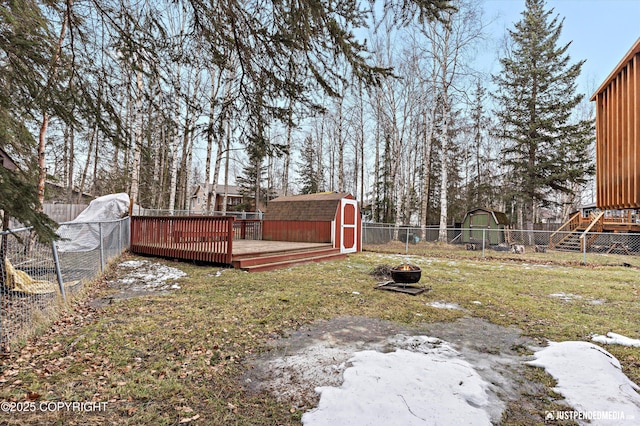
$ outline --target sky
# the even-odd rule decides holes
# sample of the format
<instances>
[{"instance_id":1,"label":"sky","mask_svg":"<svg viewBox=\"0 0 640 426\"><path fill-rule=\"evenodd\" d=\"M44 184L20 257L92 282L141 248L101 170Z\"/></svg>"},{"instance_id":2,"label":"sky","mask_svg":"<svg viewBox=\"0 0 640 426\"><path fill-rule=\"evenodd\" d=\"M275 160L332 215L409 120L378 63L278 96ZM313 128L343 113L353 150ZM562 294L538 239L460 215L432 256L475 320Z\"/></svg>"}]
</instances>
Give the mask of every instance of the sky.
<instances>
[{"instance_id":1,"label":"sky","mask_svg":"<svg viewBox=\"0 0 640 426\"><path fill-rule=\"evenodd\" d=\"M590 97L621 60L640 36L640 0L547 0L545 9L553 9L560 18L564 18L564 25L561 37L562 44L570 42L569 53L573 61L586 60L579 81L579 91ZM497 73L500 69L498 58L498 44L507 32L507 29L513 29L515 23L521 19L521 13L525 8L525 0L485 0L483 4L485 19L492 21L487 30L494 45L488 49L495 54L485 56L482 66L486 72Z\"/></svg>"}]
</instances>

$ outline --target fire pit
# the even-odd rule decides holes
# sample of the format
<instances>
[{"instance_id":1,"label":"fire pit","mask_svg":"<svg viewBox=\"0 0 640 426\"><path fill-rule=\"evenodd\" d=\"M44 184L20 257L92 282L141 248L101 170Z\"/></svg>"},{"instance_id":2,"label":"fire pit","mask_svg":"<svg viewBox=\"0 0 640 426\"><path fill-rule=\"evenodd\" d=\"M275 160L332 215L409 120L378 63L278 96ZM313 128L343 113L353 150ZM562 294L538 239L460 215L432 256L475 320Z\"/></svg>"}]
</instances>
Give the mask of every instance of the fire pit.
<instances>
[{"instance_id":1,"label":"fire pit","mask_svg":"<svg viewBox=\"0 0 640 426\"><path fill-rule=\"evenodd\" d=\"M395 283L413 284L419 282L421 275L421 268L417 266L404 263L391 269L391 277Z\"/></svg>"},{"instance_id":2,"label":"fire pit","mask_svg":"<svg viewBox=\"0 0 640 426\"><path fill-rule=\"evenodd\" d=\"M424 287L417 287L411 285L419 282L421 277L421 268L417 266L409 264L402 264L389 269L391 275L392 281L378 283L375 289L394 291L414 295L420 294L426 290Z\"/></svg>"}]
</instances>

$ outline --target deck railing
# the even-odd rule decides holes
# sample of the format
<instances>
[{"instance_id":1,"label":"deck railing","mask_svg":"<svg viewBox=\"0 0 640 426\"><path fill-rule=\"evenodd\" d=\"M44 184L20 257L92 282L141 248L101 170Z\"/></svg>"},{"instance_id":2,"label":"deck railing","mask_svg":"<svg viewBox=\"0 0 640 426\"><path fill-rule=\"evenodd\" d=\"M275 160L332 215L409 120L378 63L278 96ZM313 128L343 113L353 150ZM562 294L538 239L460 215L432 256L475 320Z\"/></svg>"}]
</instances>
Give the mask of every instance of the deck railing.
<instances>
[{"instance_id":1,"label":"deck railing","mask_svg":"<svg viewBox=\"0 0 640 426\"><path fill-rule=\"evenodd\" d=\"M262 240L262 220L256 219L236 219L233 224L234 232L234 239L253 240Z\"/></svg>"},{"instance_id":2,"label":"deck railing","mask_svg":"<svg viewBox=\"0 0 640 426\"><path fill-rule=\"evenodd\" d=\"M234 217L179 217L157 216L133 216L131 220L131 251L135 253L216 263L230 264L232 260L232 247L234 236Z\"/></svg>"},{"instance_id":3,"label":"deck railing","mask_svg":"<svg viewBox=\"0 0 640 426\"><path fill-rule=\"evenodd\" d=\"M604 221L605 211L602 211L597 214L592 213L590 216L591 222L585 230L580 237L582 250L588 249L597 238L597 233L601 233L604 228Z\"/></svg>"}]
</instances>

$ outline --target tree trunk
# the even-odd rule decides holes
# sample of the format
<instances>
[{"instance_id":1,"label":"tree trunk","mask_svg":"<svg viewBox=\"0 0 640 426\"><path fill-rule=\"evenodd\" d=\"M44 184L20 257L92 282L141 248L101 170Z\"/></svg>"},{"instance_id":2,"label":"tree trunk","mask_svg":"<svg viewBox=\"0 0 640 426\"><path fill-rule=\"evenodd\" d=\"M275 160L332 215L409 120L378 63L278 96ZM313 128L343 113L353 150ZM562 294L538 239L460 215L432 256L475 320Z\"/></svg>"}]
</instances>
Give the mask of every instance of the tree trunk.
<instances>
[{"instance_id":1,"label":"tree trunk","mask_svg":"<svg viewBox=\"0 0 640 426\"><path fill-rule=\"evenodd\" d=\"M422 166L424 175L423 180L421 210L422 240L427 240L428 211L430 183L431 167L431 156L433 135L435 116L435 106L431 106L428 111L426 109L424 115L425 127L423 145L423 159Z\"/></svg>"},{"instance_id":2,"label":"tree trunk","mask_svg":"<svg viewBox=\"0 0 640 426\"><path fill-rule=\"evenodd\" d=\"M173 214L175 207L175 205L177 186L178 158L177 157L177 141L174 139L177 137L176 130L173 130L170 142L170 148L169 146L171 166L170 171L170 190L168 210Z\"/></svg>"},{"instance_id":3,"label":"tree trunk","mask_svg":"<svg viewBox=\"0 0 640 426\"><path fill-rule=\"evenodd\" d=\"M231 142L230 129L230 125L227 121L227 131L225 135L226 139L225 165L224 192L222 204L222 215L226 214L227 209L228 197L229 169L230 157L230 148Z\"/></svg>"},{"instance_id":4,"label":"tree trunk","mask_svg":"<svg viewBox=\"0 0 640 426\"><path fill-rule=\"evenodd\" d=\"M136 78L137 94L135 104L135 109L136 108L134 120L135 124L134 143L133 147L134 151L131 181L131 205L134 205L138 203L139 191L140 172L141 150L143 135L142 97L142 73L139 69L136 73Z\"/></svg>"},{"instance_id":5,"label":"tree trunk","mask_svg":"<svg viewBox=\"0 0 640 426\"><path fill-rule=\"evenodd\" d=\"M448 131L449 121L449 110L447 101L444 101L443 112L442 137L442 161L441 174L440 213L439 236L439 242L448 242L447 226L448 222L448 149L450 144Z\"/></svg>"},{"instance_id":6,"label":"tree trunk","mask_svg":"<svg viewBox=\"0 0 640 426\"><path fill-rule=\"evenodd\" d=\"M42 121L39 133L38 152L37 150L38 162L38 204L35 211L42 212L43 210L46 174L46 159L45 155L46 145L46 136L49 120L49 116L46 110L46 105L42 115ZM52 66L51 72L48 78L47 87L50 87L54 82L56 78L58 70L58 61L62 50L62 46L66 33L70 12L69 8L73 5L73 0L67 0L67 9L65 9L59 36L54 54L51 62Z\"/></svg>"},{"instance_id":7,"label":"tree trunk","mask_svg":"<svg viewBox=\"0 0 640 426\"><path fill-rule=\"evenodd\" d=\"M84 166L79 188L77 199L78 205L81 201L88 172L89 166L91 162L92 151L94 150L94 144L96 143L97 133L97 125L95 125L90 139L88 148L86 161Z\"/></svg>"},{"instance_id":8,"label":"tree trunk","mask_svg":"<svg viewBox=\"0 0 640 426\"><path fill-rule=\"evenodd\" d=\"M288 118L287 129L286 150L284 158L283 173L283 180L282 185L284 192L284 196L289 195L289 177L290 159L290 155L292 143L292 135L293 121L292 123L293 115L293 111L292 102L290 99L289 103Z\"/></svg>"},{"instance_id":9,"label":"tree trunk","mask_svg":"<svg viewBox=\"0 0 640 426\"><path fill-rule=\"evenodd\" d=\"M345 182L344 159L344 149L343 126L343 96L341 96L339 102L338 109L339 107L338 114L339 114L338 119L338 132L337 136L338 144L338 192L344 192L345 188Z\"/></svg>"}]
</instances>

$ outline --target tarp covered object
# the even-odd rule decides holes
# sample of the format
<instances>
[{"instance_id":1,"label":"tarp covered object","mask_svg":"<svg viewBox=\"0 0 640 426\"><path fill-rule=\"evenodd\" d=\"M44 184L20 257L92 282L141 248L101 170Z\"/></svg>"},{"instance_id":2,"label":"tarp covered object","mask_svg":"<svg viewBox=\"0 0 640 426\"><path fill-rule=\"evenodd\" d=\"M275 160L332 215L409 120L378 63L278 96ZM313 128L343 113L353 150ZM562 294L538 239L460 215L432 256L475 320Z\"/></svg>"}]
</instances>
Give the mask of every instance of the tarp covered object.
<instances>
[{"instance_id":1,"label":"tarp covered object","mask_svg":"<svg viewBox=\"0 0 640 426\"><path fill-rule=\"evenodd\" d=\"M129 211L130 199L127 193L117 193L99 197L90 202L89 206L78 215L79 216L70 223L96 222L120 219L128 214Z\"/></svg>"},{"instance_id":2,"label":"tarp covered object","mask_svg":"<svg viewBox=\"0 0 640 426\"><path fill-rule=\"evenodd\" d=\"M95 250L100 247L100 230L98 222L103 222L114 221L126 216L128 214L130 201L128 194L124 193L119 193L99 197L92 201L86 209L80 213L76 219L59 227L58 233L64 240L58 242L58 250L61 252L83 252ZM112 223L102 223L102 231L103 235L109 235L114 227L118 226L117 222Z\"/></svg>"}]
</instances>

